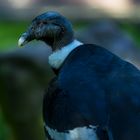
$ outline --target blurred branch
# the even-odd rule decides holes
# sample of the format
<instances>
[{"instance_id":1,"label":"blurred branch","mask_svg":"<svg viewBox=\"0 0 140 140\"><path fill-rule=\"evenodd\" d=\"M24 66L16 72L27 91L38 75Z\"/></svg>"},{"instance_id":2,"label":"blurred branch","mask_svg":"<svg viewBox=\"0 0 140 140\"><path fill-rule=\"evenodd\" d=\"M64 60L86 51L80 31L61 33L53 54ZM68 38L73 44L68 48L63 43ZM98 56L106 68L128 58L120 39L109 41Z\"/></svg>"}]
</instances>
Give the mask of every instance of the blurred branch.
<instances>
[{"instance_id":1,"label":"blurred branch","mask_svg":"<svg viewBox=\"0 0 140 140\"><path fill-rule=\"evenodd\" d=\"M45 87L46 87L48 82L51 77L50 69L48 68L47 61L49 51L48 48L41 45L42 46L34 47L30 47L19 49L9 52L7 52L0 54L0 103L4 118L7 121L11 128L13 133L14 137L15 140L43 140L44 138L43 124L41 123L42 107L42 100L44 92Z\"/></svg>"}]
</instances>

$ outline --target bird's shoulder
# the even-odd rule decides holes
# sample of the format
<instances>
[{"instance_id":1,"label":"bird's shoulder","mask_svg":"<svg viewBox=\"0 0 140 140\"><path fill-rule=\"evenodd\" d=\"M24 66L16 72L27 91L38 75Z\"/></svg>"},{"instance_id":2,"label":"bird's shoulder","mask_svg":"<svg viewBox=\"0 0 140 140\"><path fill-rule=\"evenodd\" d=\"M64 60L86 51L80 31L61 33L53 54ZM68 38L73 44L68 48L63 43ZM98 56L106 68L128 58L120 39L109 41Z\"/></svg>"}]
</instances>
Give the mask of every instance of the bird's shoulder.
<instances>
[{"instance_id":1,"label":"bird's shoulder","mask_svg":"<svg viewBox=\"0 0 140 140\"><path fill-rule=\"evenodd\" d=\"M113 61L116 62L120 63L121 62L122 64L123 60L122 60L117 56L106 49L102 47L95 44L83 44L73 50L66 59L63 64L61 68L62 69L64 70L66 68L76 67L78 68L79 66L80 71L81 70L83 69L80 69L81 68L83 67L88 68L92 66L95 68L100 67L98 68L104 67L104 68L111 64ZM86 66L88 67L85 67Z\"/></svg>"}]
</instances>

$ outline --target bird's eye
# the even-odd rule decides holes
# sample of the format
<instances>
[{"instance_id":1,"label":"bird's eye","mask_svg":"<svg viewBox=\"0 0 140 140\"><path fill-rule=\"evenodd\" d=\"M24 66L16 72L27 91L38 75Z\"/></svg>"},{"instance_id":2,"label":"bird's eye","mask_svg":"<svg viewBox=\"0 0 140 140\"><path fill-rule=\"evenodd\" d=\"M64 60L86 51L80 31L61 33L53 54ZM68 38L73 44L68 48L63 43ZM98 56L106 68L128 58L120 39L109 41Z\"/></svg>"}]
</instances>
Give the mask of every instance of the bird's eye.
<instances>
[{"instance_id":1,"label":"bird's eye","mask_svg":"<svg viewBox=\"0 0 140 140\"><path fill-rule=\"evenodd\" d=\"M54 22L53 25L60 26L59 24Z\"/></svg>"},{"instance_id":2,"label":"bird's eye","mask_svg":"<svg viewBox=\"0 0 140 140\"><path fill-rule=\"evenodd\" d=\"M46 24L47 24L47 21L44 21L41 23Z\"/></svg>"},{"instance_id":3,"label":"bird's eye","mask_svg":"<svg viewBox=\"0 0 140 140\"><path fill-rule=\"evenodd\" d=\"M48 23L45 21L41 21L43 22L39 22L36 24L41 26Z\"/></svg>"}]
</instances>

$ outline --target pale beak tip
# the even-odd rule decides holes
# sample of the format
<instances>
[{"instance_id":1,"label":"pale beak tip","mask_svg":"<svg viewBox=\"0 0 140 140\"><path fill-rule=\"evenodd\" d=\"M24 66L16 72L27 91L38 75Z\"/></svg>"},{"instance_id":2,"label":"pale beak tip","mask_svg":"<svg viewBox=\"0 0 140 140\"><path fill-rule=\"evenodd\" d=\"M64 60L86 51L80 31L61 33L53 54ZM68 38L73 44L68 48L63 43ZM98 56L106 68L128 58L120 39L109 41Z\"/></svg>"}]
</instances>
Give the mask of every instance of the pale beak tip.
<instances>
[{"instance_id":1,"label":"pale beak tip","mask_svg":"<svg viewBox=\"0 0 140 140\"><path fill-rule=\"evenodd\" d=\"M21 47L25 45L26 43L26 39L24 37L20 37L20 39L18 41L18 46Z\"/></svg>"}]
</instances>

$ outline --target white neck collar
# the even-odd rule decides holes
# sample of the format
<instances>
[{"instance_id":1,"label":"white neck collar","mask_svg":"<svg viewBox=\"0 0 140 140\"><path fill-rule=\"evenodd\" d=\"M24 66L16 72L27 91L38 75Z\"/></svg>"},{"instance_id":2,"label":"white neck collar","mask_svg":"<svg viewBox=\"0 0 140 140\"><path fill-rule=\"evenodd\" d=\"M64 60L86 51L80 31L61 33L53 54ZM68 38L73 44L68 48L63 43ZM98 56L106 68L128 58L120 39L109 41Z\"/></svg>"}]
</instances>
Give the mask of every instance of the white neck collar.
<instances>
[{"instance_id":1,"label":"white neck collar","mask_svg":"<svg viewBox=\"0 0 140 140\"><path fill-rule=\"evenodd\" d=\"M70 53L70 52L79 46L83 44L83 43L80 42L76 40L73 41L73 42L62 48L61 49L54 52L49 56L49 63L53 68L58 69L62 64Z\"/></svg>"}]
</instances>

